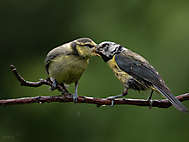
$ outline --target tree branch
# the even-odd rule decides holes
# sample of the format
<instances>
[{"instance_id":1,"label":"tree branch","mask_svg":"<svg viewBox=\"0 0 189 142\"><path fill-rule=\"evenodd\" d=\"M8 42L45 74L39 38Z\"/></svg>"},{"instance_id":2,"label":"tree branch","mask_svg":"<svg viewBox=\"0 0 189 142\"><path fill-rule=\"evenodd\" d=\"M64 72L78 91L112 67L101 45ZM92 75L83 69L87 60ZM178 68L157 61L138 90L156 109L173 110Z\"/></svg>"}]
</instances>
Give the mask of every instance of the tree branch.
<instances>
[{"instance_id":1,"label":"tree branch","mask_svg":"<svg viewBox=\"0 0 189 142\"><path fill-rule=\"evenodd\" d=\"M0 100L0 105L4 105L21 104L42 103L46 103L59 102L61 103L64 102L73 102L72 95L68 93L67 94L61 85L60 86L59 84L57 89L61 92L62 92L62 95L54 96L45 96L29 97L12 99ZM129 105L146 106L163 108L167 108L171 106L171 104L167 99L159 100L152 100L151 103L149 101L142 99L135 99L123 98L121 99L115 99L114 102L115 105L121 105L125 104ZM52 87L52 83L49 79L43 80L45 79L40 79L40 81L36 82L34 82L26 81L17 71L15 67L16 66L11 65L10 67L12 72L13 72L18 81L20 82L22 86L37 87L39 87L43 85L47 85ZM111 105L112 101L108 99L104 98L98 98L82 96L80 96L79 95L77 104L78 103L96 104L98 106L107 105ZM189 93L188 93L177 96L176 96L181 102L187 100L189 100Z\"/></svg>"}]
</instances>

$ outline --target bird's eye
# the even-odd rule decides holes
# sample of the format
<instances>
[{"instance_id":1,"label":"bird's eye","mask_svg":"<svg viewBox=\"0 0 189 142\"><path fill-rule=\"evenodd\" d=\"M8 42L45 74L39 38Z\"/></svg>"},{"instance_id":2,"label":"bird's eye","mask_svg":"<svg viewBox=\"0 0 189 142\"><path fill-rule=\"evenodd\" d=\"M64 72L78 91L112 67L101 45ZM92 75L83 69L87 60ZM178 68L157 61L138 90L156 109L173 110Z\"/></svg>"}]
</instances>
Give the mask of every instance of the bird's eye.
<instances>
[{"instance_id":1,"label":"bird's eye","mask_svg":"<svg viewBox=\"0 0 189 142\"><path fill-rule=\"evenodd\" d=\"M90 48L93 48L95 46L91 44L86 44L84 45Z\"/></svg>"},{"instance_id":2,"label":"bird's eye","mask_svg":"<svg viewBox=\"0 0 189 142\"><path fill-rule=\"evenodd\" d=\"M110 46L108 45L110 44L106 43L102 45L102 48Z\"/></svg>"}]
</instances>

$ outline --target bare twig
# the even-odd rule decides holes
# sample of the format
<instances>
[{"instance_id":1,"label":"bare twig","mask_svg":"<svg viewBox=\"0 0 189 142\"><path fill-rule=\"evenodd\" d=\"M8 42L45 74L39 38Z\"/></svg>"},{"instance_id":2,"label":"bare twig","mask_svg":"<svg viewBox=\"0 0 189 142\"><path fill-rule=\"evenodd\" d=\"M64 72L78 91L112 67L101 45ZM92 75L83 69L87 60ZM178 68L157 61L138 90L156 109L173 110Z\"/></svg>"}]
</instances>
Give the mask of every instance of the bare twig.
<instances>
[{"instance_id":1,"label":"bare twig","mask_svg":"<svg viewBox=\"0 0 189 142\"><path fill-rule=\"evenodd\" d=\"M66 96L60 95L62 96L42 96L32 97L20 98L14 99L0 100L0 105L4 105L21 104L40 103L45 103L45 102L49 103L56 102L73 102L73 100L71 96ZM149 106L163 108L167 108L171 106L171 103L166 100L167 99L161 100L154 100L152 101L152 105L150 105L149 101L141 99L116 99L114 102L115 105L121 105L125 104L130 105L145 106ZM98 106L107 105L111 105L112 101L107 99L90 97L83 96L79 96L78 99L78 103L96 104ZM189 100L189 94L184 94L182 95L176 97L181 101L188 100Z\"/></svg>"},{"instance_id":2,"label":"bare twig","mask_svg":"<svg viewBox=\"0 0 189 142\"><path fill-rule=\"evenodd\" d=\"M40 79L40 81L36 82L34 82L26 81L17 71L15 66L14 65L10 65L10 68L13 73L17 79L20 83L21 86L35 87L39 87L43 85L47 85L52 87L52 83L48 77L46 80L44 79ZM65 91L61 85L57 84L57 89L62 92L66 92Z\"/></svg>"},{"instance_id":3,"label":"bare twig","mask_svg":"<svg viewBox=\"0 0 189 142\"><path fill-rule=\"evenodd\" d=\"M63 95L55 96L45 96L29 97L12 99L0 100L0 105L22 104L39 103L43 103L48 102L46 103L57 102L73 102L73 99L71 95L67 93L63 93ZM138 99L128 99L124 98L122 99L116 99L114 102L115 105L120 105L125 104L129 105L146 106L156 107L163 108L167 108L171 106L171 104L167 99L159 100L152 100L152 102L146 101L148 100ZM26 81L17 71L15 67L16 66L11 65L10 67L12 72L13 72L18 81L24 86L34 87L38 87L42 85L47 85L52 87L52 83L49 79L43 80L45 79L40 79L40 81L36 82L34 82ZM78 103L96 104L98 106L107 105L111 105L112 101L108 99L104 98L98 98L82 96L80 96L79 95L77 104ZM188 93L177 96L177 97L181 102L187 100L189 100L189 93ZM59 91L64 92L65 92L61 85L59 85L58 88Z\"/></svg>"}]
</instances>

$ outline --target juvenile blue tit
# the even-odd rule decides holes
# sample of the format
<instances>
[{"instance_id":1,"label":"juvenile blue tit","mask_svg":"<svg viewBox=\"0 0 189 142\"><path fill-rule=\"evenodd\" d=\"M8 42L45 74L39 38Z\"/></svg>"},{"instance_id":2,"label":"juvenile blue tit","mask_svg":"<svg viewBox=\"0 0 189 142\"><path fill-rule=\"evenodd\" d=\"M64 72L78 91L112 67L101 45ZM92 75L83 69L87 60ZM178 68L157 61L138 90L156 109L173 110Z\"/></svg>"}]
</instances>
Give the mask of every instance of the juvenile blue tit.
<instances>
[{"instance_id":1,"label":"juvenile blue tit","mask_svg":"<svg viewBox=\"0 0 189 142\"><path fill-rule=\"evenodd\" d=\"M65 86L64 85L64 84L68 84L75 83L75 93L73 96L73 102L77 102L78 93L77 92L78 86L78 82L81 76L86 69L89 62L89 58L95 54L93 51L96 46L96 43L92 40L88 38L80 38L52 49L47 55L46 59L45 60L46 70L48 74L50 79L53 83L53 87L51 88L52 90L56 89L57 85L57 83L63 86L63 88L67 91Z\"/></svg>"},{"instance_id":2,"label":"juvenile blue tit","mask_svg":"<svg viewBox=\"0 0 189 142\"><path fill-rule=\"evenodd\" d=\"M109 97L107 97L113 100L113 99L125 96L128 92L128 89L140 90L144 90L151 89L152 91L150 96L147 101L150 101L154 90L160 93L164 96L172 103L175 108L179 110L184 112L188 111L186 107L172 94L159 74L152 65L150 65L148 61L141 56L122 46L113 42L106 41L101 43L97 46L96 53L97 53L101 56L104 61L108 63L110 67L113 71L114 72L116 77L123 83L124 89L123 93L121 95Z\"/></svg>"}]
</instances>

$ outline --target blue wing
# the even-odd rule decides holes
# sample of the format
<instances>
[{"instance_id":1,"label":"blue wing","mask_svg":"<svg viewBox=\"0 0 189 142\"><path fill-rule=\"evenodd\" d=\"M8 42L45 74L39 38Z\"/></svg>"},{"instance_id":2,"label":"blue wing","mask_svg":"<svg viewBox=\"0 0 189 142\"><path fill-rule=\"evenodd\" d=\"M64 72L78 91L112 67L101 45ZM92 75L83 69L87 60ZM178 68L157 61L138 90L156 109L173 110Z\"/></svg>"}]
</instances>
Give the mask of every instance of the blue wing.
<instances>
[{"instance_id":1,"label":"blue wing","mask_svg":"<svg viewBox=\"0 0 189 142\"><path fill-rule=\"evenodd\" d=\"M187 108L173 95L172 94L160 76L157 72L147 61L142 61L138 59L140 58L136 58L127 54L123 54L125 53L123 51L122 53L115 55L115 60L120 69L125 72L132 76L135 79L145 85L153 86L155 88L172 103L178 110L183 111L187 111Z\"/></svg>"}]
</instances>

